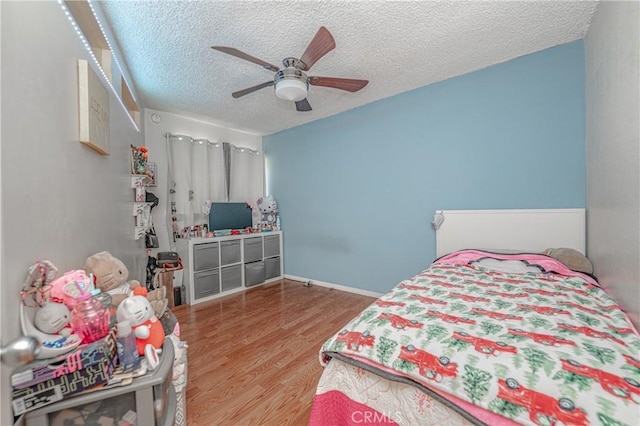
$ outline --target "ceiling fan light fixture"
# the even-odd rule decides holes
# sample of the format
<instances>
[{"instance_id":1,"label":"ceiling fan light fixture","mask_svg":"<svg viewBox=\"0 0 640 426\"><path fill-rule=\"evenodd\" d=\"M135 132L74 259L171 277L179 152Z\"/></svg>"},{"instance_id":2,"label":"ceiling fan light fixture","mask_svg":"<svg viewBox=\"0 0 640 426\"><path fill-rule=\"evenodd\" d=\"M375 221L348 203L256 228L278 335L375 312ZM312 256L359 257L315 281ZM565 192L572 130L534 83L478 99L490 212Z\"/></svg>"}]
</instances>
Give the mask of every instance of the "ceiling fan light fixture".
<instances>
[{"instance_id":1,"label":"ceiling fan light fixture","mask_svg":"<svg viewBox=\"0 0 640 426\"><path fill-rule=\"evenodd\" d=\"M277 97L284 100L291 101L299 101L307 97L307 90L308 86L306 82L298 79L285 79L278 81L275 85L275 92Z\"/></svg>"}]
</instances>

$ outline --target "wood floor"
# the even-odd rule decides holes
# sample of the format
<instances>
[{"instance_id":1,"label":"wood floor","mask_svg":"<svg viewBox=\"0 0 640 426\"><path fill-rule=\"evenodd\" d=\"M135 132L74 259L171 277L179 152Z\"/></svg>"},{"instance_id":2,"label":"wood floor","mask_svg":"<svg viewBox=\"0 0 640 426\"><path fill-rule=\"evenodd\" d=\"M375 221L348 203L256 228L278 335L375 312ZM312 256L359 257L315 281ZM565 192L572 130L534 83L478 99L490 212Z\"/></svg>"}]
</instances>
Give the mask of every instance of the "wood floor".
<instances>
[{"instance_id":1,"label":"wood floor","mask_svg":"<svg viewBox=\"0 0 640 426\"><path fill-rule=\"evenodd\" d=\"M322 370L318 360L319 348L326 339L372 302L374 298L316 286L305 287L299 282L284 280L194 306L181 306L173 309L181 325L182 340L188 341L188 364L187 411L188 425L307 425L316 386Z\"/></svg>"}]
</instances>

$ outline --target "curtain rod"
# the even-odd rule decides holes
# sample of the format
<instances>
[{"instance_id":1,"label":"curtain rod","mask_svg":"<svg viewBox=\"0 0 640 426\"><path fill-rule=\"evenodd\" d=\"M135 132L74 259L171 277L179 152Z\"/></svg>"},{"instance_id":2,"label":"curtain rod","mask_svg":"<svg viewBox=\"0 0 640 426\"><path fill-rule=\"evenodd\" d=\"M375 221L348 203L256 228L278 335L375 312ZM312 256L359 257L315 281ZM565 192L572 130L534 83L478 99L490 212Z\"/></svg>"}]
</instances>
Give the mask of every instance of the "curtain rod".
<instances>
[{"instance_id":1,"label":"curtain rod","mask_svg":"<svg viewBox=\"0 0 640 426\"><path fill-rule=\"evenodd\" d=\"M260 151L245 147L238 147L231 143L227 142L212 142L205 138L201 138L197 139L187 135L179 135L173 134L169 132L166 132L162 135L168 138L178 138L180 141L183 138L187 138L191 143L198 142L202 145L205 141L209 146L219 147L223 144L226 143L232 147L236 150L240 150L242 152L246 151L253 154L260 155Z\"/></svg>"}]
</instances>

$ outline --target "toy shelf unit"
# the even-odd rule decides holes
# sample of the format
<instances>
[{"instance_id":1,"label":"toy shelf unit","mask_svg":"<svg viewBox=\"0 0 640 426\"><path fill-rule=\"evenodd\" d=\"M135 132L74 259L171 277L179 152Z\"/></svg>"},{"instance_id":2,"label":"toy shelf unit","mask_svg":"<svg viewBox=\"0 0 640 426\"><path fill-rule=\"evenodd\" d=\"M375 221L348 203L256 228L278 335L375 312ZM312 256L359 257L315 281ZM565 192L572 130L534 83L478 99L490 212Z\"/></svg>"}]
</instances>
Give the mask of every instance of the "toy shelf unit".
<instances>
[{"instance_id":1,"label":"toy shelf unit","mask_svg":"<svg viewBox=\"0 0 640 426\"><path fill-rule=\"evenodd\" d=\"M177 248L181 258L188 260L184 264L183 282L186 290L186 299L189 304L196 304L246 289L253 286L283 279L282 236L282 230L273 232L246 234L209 238L202 238L182 239L177 241Z\"/></svg>"},{"instance_id":2,"label":"toy shelf unit","mask_svg":"<svg viewBox=\"0 0 640 426\"><path fill-rule=\"evenodd\" d=\"M119 385L74 396L25 414L26 426L73 425L124 424L128 421L133 424L142 425L169 426L175 423L177 404L176 395L171 382L172 378L174 355L173 343L168 339L164 341L160 362L156 369L144 375L134 379L129 385Z\"/></svg>"},{"instance_id":3,"label":"toy shelf unit","mask_svg":"<svg viewBox=\"0 0 640 426\"><path fill-rule=\"evenodd\" d=\"M146 202L146 185L151 181L147 175L131 175L131 188L135 190L135 193L132 211L135 220L134 235L134 239L137 240L145 235L151 227L151 207L153 203Z\"/></svg>"}]
</instances>

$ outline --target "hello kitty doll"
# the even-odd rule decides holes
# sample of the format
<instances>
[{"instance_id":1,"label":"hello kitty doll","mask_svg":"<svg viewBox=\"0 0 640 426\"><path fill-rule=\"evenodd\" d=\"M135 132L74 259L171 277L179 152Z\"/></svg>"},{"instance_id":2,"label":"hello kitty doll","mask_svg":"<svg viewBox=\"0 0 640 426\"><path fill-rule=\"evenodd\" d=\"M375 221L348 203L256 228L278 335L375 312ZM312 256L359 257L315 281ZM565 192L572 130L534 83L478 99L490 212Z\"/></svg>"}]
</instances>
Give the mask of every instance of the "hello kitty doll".
<instances>
[{"instance_id":1,"label":"hello kitty doll","mask_svg":"<svg viewBox=\"0 0 640 426\"><path fill-rule=\"evenodd\" d=\"M42 306L38 308L35 314L34 323L38 330L51 335L58 334L65 336L71 336L72 330L69 325L71 318L71 314L69 310L63 303L44 302Z\"/></svg>"},{"instance_id":2,"label":"hello kitty doll","mask_svg":"<svg viewBox=\"0 0 640 426\"><path fill-rule=\"evenodd\" d=\"M155 315L150 303L146 297L134 295L126 298L120 303L116 311L117 321L120 322L125 320L130 321L132 329L136 338L136 344L139 355L145 355L145 347L150 344L156 349L161 349L165 338L165 333L161 323Z\"/></svg>"},{"instance_id":3,"label":"hello kitty doll","mask_svg":"<svg viewBox=\"0 0 640 426\"><path fill-rule=\"evenodd\" d=\"M278 209L276 200L271 196L260 198L257 202L257 206L261 214L261 221L260 225L266 229L273 229L276 223Z\"/></svg>"}]
</instances>

